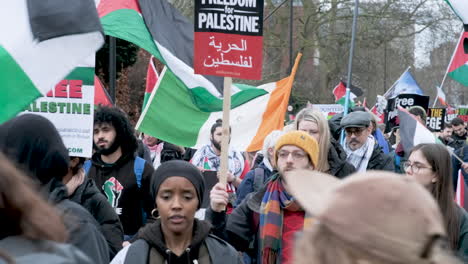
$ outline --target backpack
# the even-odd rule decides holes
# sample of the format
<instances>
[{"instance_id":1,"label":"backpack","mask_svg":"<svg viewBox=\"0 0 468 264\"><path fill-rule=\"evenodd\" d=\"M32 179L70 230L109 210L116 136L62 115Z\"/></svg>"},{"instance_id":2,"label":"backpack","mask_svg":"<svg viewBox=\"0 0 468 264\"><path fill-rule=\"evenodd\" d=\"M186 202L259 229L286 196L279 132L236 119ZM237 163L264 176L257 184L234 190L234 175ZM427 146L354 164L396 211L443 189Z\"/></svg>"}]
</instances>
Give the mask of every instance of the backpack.
<instances>
[{"instance_id":1,"label":"backpack","mask_svg":"<svg viewBox=\"0 0 468 264\"><path fill-rule=\"evenodd\" d=\"M136 183L137 181L138 188L141 188L142 177L143 171L144 173L145 160L137 156L134 161L134 172L136 179ZM83 167L85 171L86 176L87 175L92 165L92 161L90 160L88 160L84 162Z\"/></svg>"}]
</instances>

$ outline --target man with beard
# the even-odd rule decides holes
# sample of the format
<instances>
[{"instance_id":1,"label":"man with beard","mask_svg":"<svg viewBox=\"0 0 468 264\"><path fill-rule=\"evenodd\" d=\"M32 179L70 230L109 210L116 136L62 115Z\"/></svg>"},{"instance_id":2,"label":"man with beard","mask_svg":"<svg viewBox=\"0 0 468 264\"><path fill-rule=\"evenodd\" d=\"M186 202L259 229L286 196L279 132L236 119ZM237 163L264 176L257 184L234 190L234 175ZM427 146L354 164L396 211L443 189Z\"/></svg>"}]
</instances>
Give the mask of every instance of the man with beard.
<instances>
[{"instance_id":1,"label":"man with beard","mask_svg":"<svg viewBox=\"0 0 468 264\"><path fill-rule=\"evenodd\" d=\"M219 171L220 167L221 144L222 134L222 120L220 118L211 126L210 137L211 144L206 145L197 150L191 160L191 163L196 166L202 171ZM244 172L245 162L243 155L239 151L229 148L228 157L227 189L230 195L229 204L229 208L236 203L236 189L240 184L242 180L242 176L247 172Z\"/></svg>"},{"instance_id":2,"label":"man with beard","mask_svg":"<svg viewBox=\"0 0 468 264\"><path fill-rule=\"evenodd\" d=\"M246 252L251 258L253 263L292 263L292 255L295 238L295 234L310 226L313 221L310 215L306 214L302 208L290 194L288 186L283 177L286 172L298 169L316 170L319 157L319 147L317 141L307 133L302 131L292 131L284 134L276 141L272 160L275 167L274 175L256 192L250 193L233 211L228 217L224 209L228 201L228 194L224 186L219 183L210 191L210 207L207 211L206 217L213 225L214 234L219 236L228 242L239 251Z\"/></svg>"},{"instance_id":3,"label":"man with beard","mask_svg":"<svg viewBox=\"0 0 468 264\"><path fill-rule=\"evenodd\" d=\"M93 179L107 198L108 202L112 205L119 217L123 227L125 236L123 240L129 240L146 221L146 216L150 215L153 208L153 204L149 190L151 178L154 170L151 165L135 155L137 148L137 141L132 126L124 113L119 108L102 106L95 110L94 121L94 134L93 139L95 152L92 158L92 165L87 169L89 178Z\"/></svg>"},{"instance_id":4,"label":"man with beard","mask_svg":"<svg viewBox=\"0 0 468 264\"><path fill-rule=\"evenodd\" d=\"M394 164L391 157L385 154L377 143L372 135L372 127L370 126L371 120L370 113L358 111L359 112L353 112L345 116L341 121L341 127L346 131L346 140L344 148L347 154L347 162L351 163L357 170L363 172L367 170L381 170L394 171Z\"/></svg>"},{"instance_id":5,"label":"man with beard","mask_svg":"<svg viewBox=\"0 0 468 264\"><path fill-rule=\"evenodd\" d=\"M468 137L468 133L464 122L461 118L457 117L451 121L453 129L453 131L452 138L455 140L459 140L466 141Z\"/></svg>"}]
</instances>

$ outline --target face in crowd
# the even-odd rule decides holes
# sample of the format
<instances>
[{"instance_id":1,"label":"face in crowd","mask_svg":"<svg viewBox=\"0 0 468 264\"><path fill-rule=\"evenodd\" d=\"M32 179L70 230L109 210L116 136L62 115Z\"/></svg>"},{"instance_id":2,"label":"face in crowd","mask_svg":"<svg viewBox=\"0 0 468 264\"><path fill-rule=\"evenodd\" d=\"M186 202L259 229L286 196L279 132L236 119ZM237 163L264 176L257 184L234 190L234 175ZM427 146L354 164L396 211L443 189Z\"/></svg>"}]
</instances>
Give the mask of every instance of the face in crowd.
<instances>
[{"instance_id":1,"label":"face in crowd","mask_svg":"<svg viewBox=\"0 0 468 264\"><path fill-rule=\"evenodd\" d=\"M403 164L405 171L406 175L413 177L421 184L426 187L430 186L433 182L434 184L437 180L437 176L434 170L425 157L421 150L417 150L412 152L408 160Z\"/></svg>"},{"instance_id":2,"label":"face in crowd","mask_svg":"<svg viewBox=\"0 0 468 264\"><path fill-rule=\"evenodd\" d=\"M116 138L116 131L113 125L108 123L103 123L99 124L95 124L94 127L93 136L94 144L97 150L103 153L114 152L110 150L115 150Z\"/></svg>"},{"instance_id":3,"label":"face in crowd","mask_svg":"<svg viewBox=\"0 0 468 264\"><path fill-rule=\"evenodd\" d=\"M450 138L453 132L453 128L451 127L445 127L444 130L441 131L440 136L441 138L446 139Z\"/></svg>"},{"instance_id":4,"label":"face in crowd","mask_svg":"<svg viewBox=\"0 0 468 264\"><path fill-rule=\"evenodd\" d=\"M194 185L193 185L188 179L178 176L174 176L166 179L159 188L156 198L156 207L158 210L161 221L163 232L166 231L170 232L175 235L180 235L187 231L192 229L194 221L194 215L198 208L199 203Z\"/></svg>"},{"instance_id":5,"label":"face in crowd","mask_svg":"<svg viewBox=\"0 0 468 264\"><path fill-rule=\"evenodd\" d=\"M350 149L354 151L360 148L366 143L367 139L372 132L372 128L370 126L366 127L349 127L345 128L346 136L346 143Z\"/></svg>"},{"instance_id":6,"label":"face in crowd","mask_svg":"<svg viewBox=\"0 0 468 264\"><path fill-rule=\"evenodd\" d=\"M284 145L278 150L277 155L277 167L280 174L284 175L285 172L297 169L315 169L311 162L307 153L302 149L294 145Z\"/></svg>"},{"instance_id":7,"label":"face in crowd","mask_svg":"<svg viewBox=\"0 0 468 264\"><path fill-rule=\"evenodd\" d=\"M146 142L148 146L153 146L157 144L158 143L158 139L149 135L144 134L146 135L144 135L145 142Z\"/></svg>"},{"instance_id":8,"label":"face in crowd","mask_svg":"<svg viewBox=\"0 0 468 264\"><path fill-rule=\"evenodd\" d=\"M314 137L319 143L320 137L320 133L319 128L317 122L312 121L308 120L303 120L299 122L298 126L298 130L303 131L307 133L311 136Z\"/></svg>"},{"instance_id":9,"label":"face in crowd","mask_svg":"<svg viewBox=\"0 0 468 264\"><path fill-rule=\"evenodd\" d=\"M459 136L463 136L466 132L466 130L464 124L461 124L457 126L455 125L451 126L453 127L453 133Z\"/></svg>"},{"instance_id":10,"label":"face in crowd","mask_svg":"<svg viewBox=\"0 0 468 264\"><path fill-rule=\"evenodd\" d=\"M220 126L218 126L213 132L210 139L213 146L213 147L219 151L221 150L222 131L222 127Z\"/></svg>"}]
</instances>

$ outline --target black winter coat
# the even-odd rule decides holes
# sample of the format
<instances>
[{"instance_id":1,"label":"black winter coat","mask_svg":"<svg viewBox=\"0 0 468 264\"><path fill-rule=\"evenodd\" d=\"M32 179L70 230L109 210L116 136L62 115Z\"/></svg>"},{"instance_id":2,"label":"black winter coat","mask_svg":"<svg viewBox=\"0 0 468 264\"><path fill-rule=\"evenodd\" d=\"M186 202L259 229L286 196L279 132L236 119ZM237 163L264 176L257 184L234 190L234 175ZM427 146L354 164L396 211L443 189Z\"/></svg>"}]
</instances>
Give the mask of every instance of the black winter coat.
<instances>
[{"instance_id":1,"label":"black winter coat","mask_svg":"<svg viewBox=\"0 0 468 264\"><path fill-rule=\"evenodd\" d=\"M75 246L88 256L94 263L108 263L110 259L109 256L109 250L105 239L98 224L91 214L87 210L77 203L73 202L68 199L68 192L66 187L59 180L53 179L40 190L48 196L48 201L55 205L60 210L63 217L66 228L69 233L69 238L67 242Z\"/></svg>"},{"instance_id":2,"label":"black winter coat","mask_svg":"<svg viewBox=\"0 0 468 264\"><path fill-rule=\"evenodd\" d=\"M329 174L341 179L357 171L354 166L346 161L347 156L346 153L340 144L336 140L332 139L331 142L331 146L328 153L328 162L330 167Z\"/></svg>"},{"instance_id":3,"label":"black winter coat","mask_svg":"<svg viewBox=\"0 0 468 264\"><path fill-rule=\"evenodd\" d=\"M384 153L379 145L376 143L367 167L367 170L382 170L394 172L394 162L391 156Z\"/></svg>"},{"instance_id":4,"label":"black winter coat","mask_svg":"<svg viewBox=\"0 0 468 264\"><path fill-rule=\"evenodd\" d=\"M71 200L83 206L96 220L99 224L109 247L109 252L111 260L122 248L123 236L124 236L123 229L118 216L103 194L98 190L93 180L88 178L76 190L69 198Z\"/></svg>"}]
</instances>

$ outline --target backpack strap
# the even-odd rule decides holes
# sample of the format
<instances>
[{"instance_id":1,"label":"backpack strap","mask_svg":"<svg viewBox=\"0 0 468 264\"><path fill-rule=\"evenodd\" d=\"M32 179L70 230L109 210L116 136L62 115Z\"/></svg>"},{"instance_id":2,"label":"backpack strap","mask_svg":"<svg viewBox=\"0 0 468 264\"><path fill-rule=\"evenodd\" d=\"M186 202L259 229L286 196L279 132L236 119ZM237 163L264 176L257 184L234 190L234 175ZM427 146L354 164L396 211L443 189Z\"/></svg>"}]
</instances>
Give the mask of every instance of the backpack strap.
<instances>
[{"instance_id":1,"label":"backpack strap","mask_svg":"<svg viewBox=\"0 0 468 264\"><path fill-rule=\"evenodd\" d=\"M261 168L255 168L254 173L254 177L253 186L254 192L258 191L262 186L264 182L264 170Z\"/></svg>"},{"instance_id":2,"label":"backpack strap","mask_svg":"<svg viewBox=\"0 0 468 264\"><path fill-rule=\"evenodd\" d=\"M126 255L124 263L148 263L148 260L150 248L149 244L144 240L143 239L139 239L130 245Z\"/></svg>"},{"instance_id":3,"label":"backpack strap","mask_svg":"<svg viewBox=\"0 0 468 264\"><path fill-rule=\"evenodd\" d=\"M144 170L145 162L147 162L143 159L137 156L134 161L134 173L136 177L136 181L139 189L140 187L141 189L142 175Z\"/></svg>"},{"instance_id":4,"label":"backpack strap","mask_svg":"<svg viewBox=\"0 0 468 264\"><path fill-rule=\"evenodd\" d=\"M86 160L83 165L83 168L85 172L85 176L86 175L88 174L90 169L92 165L92 161L90 160Z\"/></svg>"}]
</instances>

